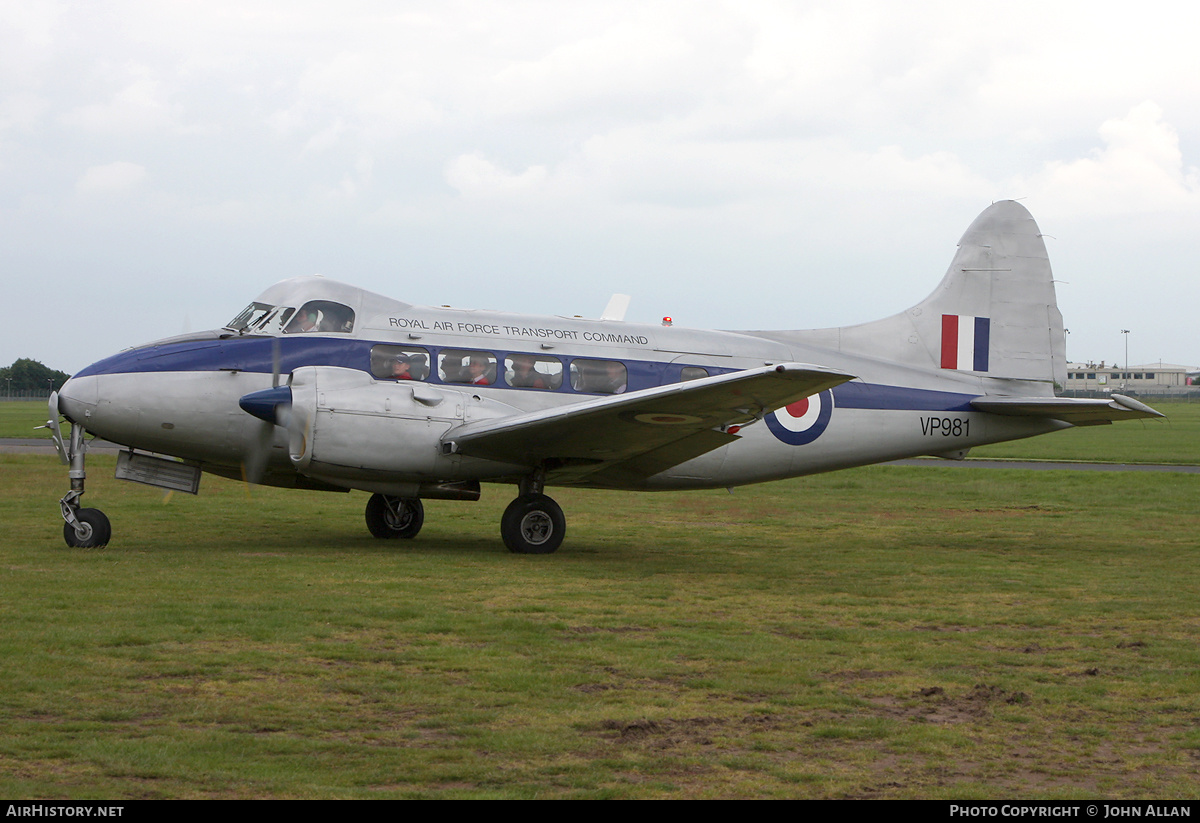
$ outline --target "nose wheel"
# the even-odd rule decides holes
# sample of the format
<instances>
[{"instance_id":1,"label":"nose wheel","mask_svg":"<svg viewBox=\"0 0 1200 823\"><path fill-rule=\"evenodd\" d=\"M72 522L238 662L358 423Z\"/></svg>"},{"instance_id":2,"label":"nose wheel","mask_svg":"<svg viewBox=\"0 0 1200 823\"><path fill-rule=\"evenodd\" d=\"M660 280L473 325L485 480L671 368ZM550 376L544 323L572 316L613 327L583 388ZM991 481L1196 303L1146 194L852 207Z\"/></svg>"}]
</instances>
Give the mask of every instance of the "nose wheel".
<instances>
[{"instance_id":1,"label":"nose wheel","mask_svg":"<svg viewBox=\"0 0 1200 823\"><path fill-rule=\"evenodd\" d=\"M65 541L68 546L74 548L99 548L107 545L111 537L111 527L109 519L102 511L92 508L77 508L74 512L75 525L69 521L64 524L63 532Z\"/></svg>"}]
</instances>

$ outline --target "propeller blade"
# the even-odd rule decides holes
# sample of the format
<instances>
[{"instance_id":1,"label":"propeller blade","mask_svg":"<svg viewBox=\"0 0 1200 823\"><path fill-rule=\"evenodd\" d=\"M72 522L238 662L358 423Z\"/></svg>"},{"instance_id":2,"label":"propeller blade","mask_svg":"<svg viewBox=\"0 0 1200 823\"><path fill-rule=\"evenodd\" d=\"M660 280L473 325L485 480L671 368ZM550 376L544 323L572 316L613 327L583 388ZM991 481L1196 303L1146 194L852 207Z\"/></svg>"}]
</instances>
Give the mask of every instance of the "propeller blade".
<instances>
[{"instance_id":1,"label":"propeller blade","mask_svg":"<svg viewBox=\"0 0 1200 823\"><path fill-rule=\"evenodd\" d=\"M286 427L290 419L292 396L290 386L277 386L273 388L250 393L239 399L239 406L246 412L263 421L254 431L253 438L245 450L246 458L243 462L243 473L247 483L256 484L261 481L269 460L277 425Z\"/></svg>"},{"instance_id":2,"label":"propeller blade","mask_svg":"<svg viewBox=\"0 0 1200 823\"><path fill-rule=\"evenodd\" d=\"M264 422L257 425L246 450L246 457L242 464L243 476L247 483L256 485L261 481L266 468L275 434L275 424Z\"/></svg>"}]
</instances>

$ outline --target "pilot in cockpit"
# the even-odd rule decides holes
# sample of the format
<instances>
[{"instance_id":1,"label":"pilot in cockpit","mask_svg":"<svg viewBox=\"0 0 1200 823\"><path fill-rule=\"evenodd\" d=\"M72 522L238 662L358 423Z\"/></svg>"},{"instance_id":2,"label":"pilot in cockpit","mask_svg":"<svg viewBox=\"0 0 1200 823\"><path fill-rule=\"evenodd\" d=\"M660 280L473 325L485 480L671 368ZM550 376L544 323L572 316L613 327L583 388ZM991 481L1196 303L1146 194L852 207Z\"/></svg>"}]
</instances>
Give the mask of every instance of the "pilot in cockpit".
<instances>
[{"instance_id":1,"label":"pilot in cockpit","mask_svg":"<svg viewBox=\"0 0 1200 823\"><path fill-rule=\"evenodd\" d=\"M320 312L314 309L306 308L302 308L296 314L284 330L287 333L318 331L320 326Z\"/></svg>"}]
</instances>

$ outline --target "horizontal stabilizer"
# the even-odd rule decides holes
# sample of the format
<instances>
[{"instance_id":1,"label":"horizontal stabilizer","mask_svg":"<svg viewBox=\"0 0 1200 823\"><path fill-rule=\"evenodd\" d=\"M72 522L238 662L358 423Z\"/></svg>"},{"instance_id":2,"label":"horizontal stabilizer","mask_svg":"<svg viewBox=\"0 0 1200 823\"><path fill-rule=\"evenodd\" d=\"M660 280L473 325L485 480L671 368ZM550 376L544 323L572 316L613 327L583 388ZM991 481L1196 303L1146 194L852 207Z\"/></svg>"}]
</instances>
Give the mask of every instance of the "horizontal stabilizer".
<instances>
[{"instance_id":1,"label":"horizontal stabilizer","mask_svg":"<svg viewBox=\"0 0 1200 823\"><path fill-rule=\"evenodd\" d=\"M981 397L971 401L972 406L981 411L1010 416L1056 419L1078 426L1107 424L1117 420L1163 417L1163 414L1138 401L1124 395L1114 394L1108 399L1065 398L1053 397Z\"/></svg>"},{"instance_id":2,"label":"horizontal stabilizer","mask_svg":"<svg viewBox=\"0 0 1200 823\"><path fill-rule=\"evenodd\" d=\"M789 362L595 399L522 414L466 424L448 432L443 438L457 453L515 464L590 467L592 471L621 464L644 478L737 439L735 434L724 432L724 427L751 423L771 411L852 379L853 375L838 370Z\"/></svg>"}]
</instances>

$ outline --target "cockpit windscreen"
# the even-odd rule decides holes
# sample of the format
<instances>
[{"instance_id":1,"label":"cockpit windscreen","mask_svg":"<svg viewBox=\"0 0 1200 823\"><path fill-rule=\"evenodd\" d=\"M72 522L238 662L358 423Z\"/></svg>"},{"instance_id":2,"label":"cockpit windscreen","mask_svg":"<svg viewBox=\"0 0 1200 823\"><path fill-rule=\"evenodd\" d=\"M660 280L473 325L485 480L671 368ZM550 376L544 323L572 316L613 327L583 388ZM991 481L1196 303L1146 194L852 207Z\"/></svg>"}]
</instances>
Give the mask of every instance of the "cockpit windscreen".
<instances>
[{"instance_id":1,"label":"cockpit windscreen","mask_svg":"<svg viewBox=\"0 0 1200 823\"><path fill-rule=\"evenodd\" d=\"M309 332L352 332L356 315L352 309L342 304L325 300L312 300L303 304L298 311L294 307L278 306L257 302L251 304L225 327L241 334L287 334Z\"/></svg>"}]
</instances>

